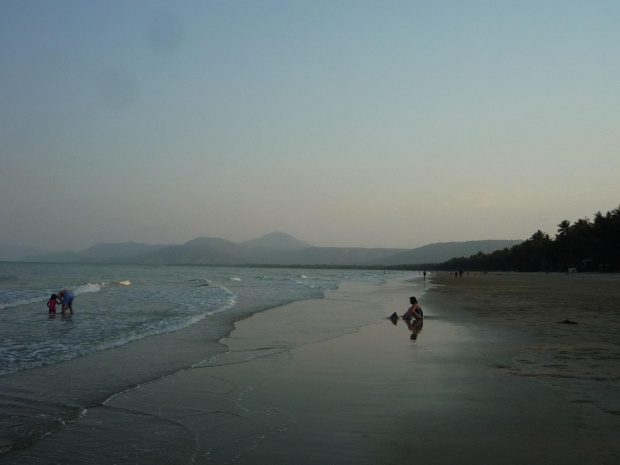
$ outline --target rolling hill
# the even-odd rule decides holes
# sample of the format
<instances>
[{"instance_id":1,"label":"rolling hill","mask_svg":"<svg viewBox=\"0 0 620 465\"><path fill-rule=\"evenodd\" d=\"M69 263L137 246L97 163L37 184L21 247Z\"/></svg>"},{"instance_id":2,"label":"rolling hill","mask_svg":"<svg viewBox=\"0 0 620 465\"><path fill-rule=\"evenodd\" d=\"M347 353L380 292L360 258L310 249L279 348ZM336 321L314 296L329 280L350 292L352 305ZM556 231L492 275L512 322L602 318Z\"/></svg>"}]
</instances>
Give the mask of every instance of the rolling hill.
<instances>
[{"instance_id":1,"label":"rolling hill","mask_svg":"<svg viewBox=\"0 0 620 465\"><path fill-rule=\"evenodd\" d=\"M455 257L468 257L479 252L488 253L518 244L521 240L492 240L436 243L413 249L340 247L316 247L301 241L285 233L276 232L238 244L221 238L200 237L179 245L150 245L132 242L120 243L100 243L80 252L59 252L23 258L22 261L34 261L64 263L125 263L157 265L260 265L291 266L295 265L308 266L387 266L438 263L444 262Z\"/></svg>"}]
</instances>

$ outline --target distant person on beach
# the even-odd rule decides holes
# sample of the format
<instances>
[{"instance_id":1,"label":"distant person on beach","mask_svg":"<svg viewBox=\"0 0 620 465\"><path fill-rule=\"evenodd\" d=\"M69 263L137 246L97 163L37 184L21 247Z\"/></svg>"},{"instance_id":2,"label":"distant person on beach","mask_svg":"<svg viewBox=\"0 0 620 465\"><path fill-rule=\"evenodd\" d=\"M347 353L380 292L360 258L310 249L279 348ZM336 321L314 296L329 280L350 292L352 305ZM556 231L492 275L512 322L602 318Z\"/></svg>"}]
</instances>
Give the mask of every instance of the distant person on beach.
<instances>
[{"instance_id":1,"label":"distant person on beach","mask_svg":"<svg viewBox=\"0 0 620 465\"><path fill-rule=\"evenodd\" d=\"M423 313L421 308L417 301L416 297L411 296L410 299L411 306L403 316L402 318L405 320L410 320L412 317L416 320L423 320Z\"/></svg>"},{"instance_id":2,"label":"distant person on beach","mask_svg":"<svg viewBox=\"0 0 620 465\"><path fill-rule=\"evenodd\" d=\"M51 314L56 314L56 305L61 303L58 299L57 295L53 293L47 303L47 306L49 310L48 313Z\"/></svg>"},{"instance_id":3,"label":"distant person on beach","mask_svg":"<svg viewBox=\"0 0 620 465\"><path fill-rule=\"evenodd\" d=\"M425 270L423 273L424 281L425 281L427 273Z\"/></svg>"},{"instance_id":4,"label":"distant person on beach","mask_svg":"<svg viewBox=\"0 0 620 465\"><path fill-rule=\"evenodd\" d=\"M61 299L62 307L61 314L65 314L67 307L70 311L71 315L74 315L74 311L72 306L75 297L75 293L71 290L65 289L59 292L57 296Z\"/></svg>"}]
</instances>

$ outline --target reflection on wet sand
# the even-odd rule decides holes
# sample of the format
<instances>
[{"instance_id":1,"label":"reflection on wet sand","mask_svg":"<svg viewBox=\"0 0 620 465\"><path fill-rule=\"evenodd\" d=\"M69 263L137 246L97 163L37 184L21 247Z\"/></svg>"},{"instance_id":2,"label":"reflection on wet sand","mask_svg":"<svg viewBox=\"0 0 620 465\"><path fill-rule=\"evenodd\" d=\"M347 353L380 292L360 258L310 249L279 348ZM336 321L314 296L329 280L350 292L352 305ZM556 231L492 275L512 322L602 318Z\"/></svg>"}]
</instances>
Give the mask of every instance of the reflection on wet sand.
<instances>
[{"instance_id":1,"label":"reflection on wet sand","mask_svg":"<svg viewBox=\"0 0 620 465\"><path fill-rule=\"evenodd\" d=\"M409 331L411 331L410 340L417 340L418 335L421 333L423 326L423 319L417 319L403 318L403 320L406 324ZM396 326L399 320L398 315L394 312L388 319Z\"/></svg>"},{"instance_id":2,"label":"reflection on wet sand","mask_svg":"<svg viewBox=\"0 0 620 465\"><path fill-rule=\"evenodd\" d=\"M412 321L407 319L403 321L407 322L406 323L408 328L411 332L412 333L410 337L411 340L417 340L418 335L421 333L423 326L423 320L421 319L417 319Z\"/></svg>"}]
</instances>

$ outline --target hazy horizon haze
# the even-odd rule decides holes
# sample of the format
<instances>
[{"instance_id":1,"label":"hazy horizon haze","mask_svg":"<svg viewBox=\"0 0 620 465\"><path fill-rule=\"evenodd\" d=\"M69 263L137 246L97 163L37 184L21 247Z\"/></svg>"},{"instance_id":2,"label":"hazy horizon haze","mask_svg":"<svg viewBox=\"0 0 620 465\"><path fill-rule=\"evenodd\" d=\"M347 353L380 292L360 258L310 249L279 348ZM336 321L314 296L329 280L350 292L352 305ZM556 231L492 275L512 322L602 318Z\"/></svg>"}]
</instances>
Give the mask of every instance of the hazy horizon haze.
<instances>
[{"instance_id":1,"label":"hazy horizon haze","mask_svg":"<svg viewBox=\"0 0 620 465\"><path fill-rule=\"evenodd\" d=\"M43 247L55 250L82 250L98 242L138 242L150 244L179 244L204 236L243 242L278 230L315 246L413 248L436 242L526 238L539 229L553 236L560 221L588 217L620 206L620 85L620 3L609 1L490 2L268 1L40 1L19 2L0 0L0 244Z\"/></svg>"}]
</instances>

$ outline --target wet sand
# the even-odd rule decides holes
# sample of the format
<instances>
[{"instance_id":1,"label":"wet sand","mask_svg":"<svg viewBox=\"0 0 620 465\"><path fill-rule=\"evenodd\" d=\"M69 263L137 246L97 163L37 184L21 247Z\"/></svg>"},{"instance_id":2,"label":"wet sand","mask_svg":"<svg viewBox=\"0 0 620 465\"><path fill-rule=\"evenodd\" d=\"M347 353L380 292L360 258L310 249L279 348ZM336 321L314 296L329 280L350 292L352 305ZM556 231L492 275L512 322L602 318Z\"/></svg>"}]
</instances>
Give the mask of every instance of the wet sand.
<instances>
[{"instance_id":1,"label":"wet sand","mask_svg":"<svg viewBox=\"0 0 620 465\"><path fill-rule=\"evenodd\" d=\"M514 347L512 357L499 367L514 377L529 378L552 388L568 402L577 405L581 431L604 442L608 439L620 437L620 316L620 274L509 273L465 273L462 278L455 278L453 274L432 274L431 281L439 285L434 291L450 299L485 323L495 326L515 328L524 334L524 341ZM620 461L620 446L609 440L607 455Z\"/></svg>"},{"instance_id":2,"label":"wet sand","mask_svg":"<svg viewBox=\"0 0 620 465\"><path fill-rule=\"evenodd\" d=\"M572 402L557 388L527 376L516 376L510 366L525 347L537 347L537 333L459 308L461 294L418 280L393 280L383 287L348 283L321 300L298 302L258 314L237 323L237 328L225 342L231 350L195 367L130 390L89 408L82 418L28 448L3 457L6 463L100 463L296 464L513 463L617 463L612 438L601 434L602 430L615 433L611 426L584 422L583 403ZM393 323L385 317L406 311L409 295L417 295L427 316L416 341L410 339L411 332L402 320Z\"/></svg>"}]
</instances>

